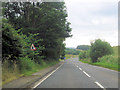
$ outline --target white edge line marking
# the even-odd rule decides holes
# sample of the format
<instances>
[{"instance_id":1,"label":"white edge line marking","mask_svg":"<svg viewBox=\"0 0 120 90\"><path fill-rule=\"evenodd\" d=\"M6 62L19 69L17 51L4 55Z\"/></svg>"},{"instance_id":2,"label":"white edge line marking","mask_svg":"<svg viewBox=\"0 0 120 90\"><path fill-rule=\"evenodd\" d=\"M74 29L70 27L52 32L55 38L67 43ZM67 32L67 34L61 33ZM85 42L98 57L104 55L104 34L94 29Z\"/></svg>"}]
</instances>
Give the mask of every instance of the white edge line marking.
<instances>
[{"instance_id":1,"label":"white edge line marking","mask_svg":"<svg viewBox=\"0 0 120 90\"><path fill-rule=\"evenodd\" d=\"M78 69L83 70L81 68Z\"/></svg>"},{"instance_id":2,"label":"white edge line marking","mask_svg":"<svg viewBox=\"0 0 120 90\"><path fill-rule=\"evenodd\" d=\"M47 76L40 81L39 83L32 87L33 88L35 88L39 85L50 76L62 66L64 64L61 65L56 69Z\"/></svg>"},{"instance_id":3,"label":"white edge line marking","mask_svg":"<svg viewBox=\"0 0 120 90\"><path fill-rule=\"evenodd\" d=\"M99 87L104 88L100 83L96 82L95 82Z\"/></svg>"},{"instance_id":4,"label":"white edge line marking","mask_svg":"<svg viewBox=\"0 0 120 90\"><path fill-rule=\"evenodd\" d=\"M83 73L85 73L88 77L92 77L89 75L88 75L84 70Z\"/></svg>"}]
</instances>

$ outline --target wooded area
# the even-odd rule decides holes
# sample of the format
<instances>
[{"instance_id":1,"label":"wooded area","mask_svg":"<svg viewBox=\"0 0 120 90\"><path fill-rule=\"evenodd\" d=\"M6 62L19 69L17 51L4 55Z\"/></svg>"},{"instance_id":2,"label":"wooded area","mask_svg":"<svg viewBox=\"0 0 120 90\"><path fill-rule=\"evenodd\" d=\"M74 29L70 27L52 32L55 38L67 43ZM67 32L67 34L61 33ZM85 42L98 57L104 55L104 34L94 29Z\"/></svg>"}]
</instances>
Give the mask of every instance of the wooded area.
<instances>
[{"instance_id":1,"label":"wooded area","mask_svg":"<svg viewBox=\"0 0 120 90\"><path fill-rule=\"evenodd\" d=\"M5 63L7 62L8 69L9 67L13 67L16 63L20 70L24 67L29 68L31 67L30 64L30 62L38 64L41 64L43 60L46 61L53 61L53 60L57 61L65 55L64 48L65 50L65 45L63 41L68 37L71 37L71 31L70 24L67 20L67 14L66 7L64 2L9 2L5 3L2 3L3 7L2 14L3 12L2 27L2 54L3 62L2 60L3 65L7 65L3 63ZM30 48L33 43L37 49L36 51L32 51ZM25 65L28 64L29 64L29 65Z\"/></svg>"},{"instance_id":2,"label":"wooded area","mask_svg":"<svg viewBox=\"0 0 120 90\"><path fill-rule=\"evenodd\" d=\"M39 56L43 56L45 60L50 59L58 59L63 52L65 46L63 42L64 41L66 37L70 37L71 36L70 33L71 29L69 26L70 23L66 20L67 15L66 8L63 2L48 3L46 2L40 3L20 2L22 3L14 2L12 3L3 3L3 14L4 18L3 23L3 48L4 46L3 53L3 58L8 56L12 54L12 58L13 60L14 56L18 57L20 55L27 56L25 55L30 55L30 51L32 55L32 53L30 50L30 45L33 43L37 48L37 52L36 50L35 54L39 54ZM35 57L36 59L38 55L35 55ZM19 40L23 39L22 40L22 41Z\"/></svg>"}]
</instances>

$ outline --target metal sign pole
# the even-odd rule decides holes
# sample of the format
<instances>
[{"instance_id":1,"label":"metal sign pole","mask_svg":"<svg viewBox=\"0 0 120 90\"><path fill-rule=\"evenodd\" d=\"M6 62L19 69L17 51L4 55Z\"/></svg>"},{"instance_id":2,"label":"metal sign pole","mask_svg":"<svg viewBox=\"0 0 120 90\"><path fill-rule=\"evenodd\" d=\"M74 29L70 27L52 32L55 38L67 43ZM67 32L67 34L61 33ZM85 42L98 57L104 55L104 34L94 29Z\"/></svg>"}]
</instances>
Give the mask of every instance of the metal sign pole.
<instances>
[{"instance_id":1,"label":"metal sign pole","mask_svg":"<svg viewBox=\"0 0 120 90\"><path fill-rule=\"evenodd\" d=\"M33 62L34 60L34 50L33 52Z\"/></svg>"}]
</instances>

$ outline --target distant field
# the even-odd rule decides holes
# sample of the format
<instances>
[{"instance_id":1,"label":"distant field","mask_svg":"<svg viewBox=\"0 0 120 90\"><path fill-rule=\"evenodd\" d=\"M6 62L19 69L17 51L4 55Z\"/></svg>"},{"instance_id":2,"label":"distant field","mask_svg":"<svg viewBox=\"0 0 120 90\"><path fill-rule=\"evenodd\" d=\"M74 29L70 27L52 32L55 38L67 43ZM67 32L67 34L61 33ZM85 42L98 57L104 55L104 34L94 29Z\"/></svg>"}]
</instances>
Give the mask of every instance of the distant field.
<instances>
[{"instance_id":1,"label":"distant field","mask_svg":"<svg viewBox=\"0 0 120 90\"><path fill-rule=\"evenodd\" d=\"M113 54L111 55L107 55L102 57L98 59L99 61L100 62L93 63L89 62L91 61L90 58L87 58L83 60L79 60L82 62L87 63L94 65L100 66L111 69L115 70L120 71L120 63L118 65L118 61L119 63L120 61L118 59L118 55L119 57L118 52L118 47L113 47ZM119 50L120 50L120 49L119 48Z\"/></svg>"},{"instance_id":2,"label":"distant field","mask_svg":"<svg viewBox=\"0 0 120 90\"><path fill-rule=\"evenodd\" d=\"M67 54L65 55L66 59L78 57L78 55Z\"/></svg>"}]
</instances>

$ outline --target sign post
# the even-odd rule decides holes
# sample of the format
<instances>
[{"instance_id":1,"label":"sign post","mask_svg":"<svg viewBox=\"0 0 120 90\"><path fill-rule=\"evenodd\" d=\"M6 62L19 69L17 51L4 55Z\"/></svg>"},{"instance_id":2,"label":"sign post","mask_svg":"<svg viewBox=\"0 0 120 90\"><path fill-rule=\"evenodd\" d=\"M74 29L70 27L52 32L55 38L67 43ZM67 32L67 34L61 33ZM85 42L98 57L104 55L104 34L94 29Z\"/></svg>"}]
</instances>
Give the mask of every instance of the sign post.
<instances>
[{"instance_id":1,"label":"sign post","mask_svg":"<svg viewBox=\"0 0 120 90\"><path fill-rule=\"evenodd\" d=\"M31 45L31 49L33 52L33 61L34 59L34 51L36 51L37 50L35 46L34 45L34 44Z\"/></svg>"}]
</instances>

